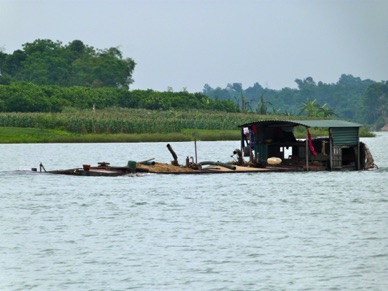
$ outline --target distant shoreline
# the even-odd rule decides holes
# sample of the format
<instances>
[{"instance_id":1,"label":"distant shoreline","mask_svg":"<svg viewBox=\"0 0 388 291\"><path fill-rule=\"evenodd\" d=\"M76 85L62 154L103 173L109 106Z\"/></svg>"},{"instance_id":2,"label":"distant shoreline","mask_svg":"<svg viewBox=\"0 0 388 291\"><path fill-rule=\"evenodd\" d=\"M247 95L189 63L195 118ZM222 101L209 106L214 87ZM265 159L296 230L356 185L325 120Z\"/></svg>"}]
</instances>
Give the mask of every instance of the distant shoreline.
<instances>
[{"instance_id":1,"label":"distant shoreline","mask_svg":"<svg viewBox=\"0 0 388 291\"><path fill-rule=\"evenodd\" d=\"M236 140L240 140L241 135L239 130L199 130L176 133L159 133L127 134L76 134L63 131L44 129L29 128L9 127L0 127L0 144L44 143L130 143L153 142L184 142L197 140L204 141L215 141ZM374 133L370 132L362 132L361 137L375 137ZM320 135L319 131L315 133L314 129L310 129L312 135ZM305 137L299 134L298 138L303 138Z\"/></svg>"},{"instance_id":2,"label":"distant shoreline","mask_svg":"<svg viewBox=\"0 0 388 291\"><path fill-rule=\"evenodd\" d=\"M52 130L46 129L26 128L0 127L0 144L40 143L121 143L158 142L181 142L197 140L206 141L235 140L240 140L240 133L238 130L230 131L203 131L176 133L162 133L140 134L76 134L63 131Z\"/></svg>"}]
</instances>

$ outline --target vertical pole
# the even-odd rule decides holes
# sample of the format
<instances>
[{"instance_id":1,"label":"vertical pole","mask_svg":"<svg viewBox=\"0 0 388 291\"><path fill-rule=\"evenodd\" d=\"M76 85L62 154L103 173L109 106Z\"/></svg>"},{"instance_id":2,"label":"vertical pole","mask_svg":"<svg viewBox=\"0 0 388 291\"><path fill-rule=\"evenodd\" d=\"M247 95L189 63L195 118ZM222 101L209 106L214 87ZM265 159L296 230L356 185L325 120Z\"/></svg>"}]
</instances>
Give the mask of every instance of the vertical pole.
<instances>
[{"instance_id":1,"label":"vertical pole","mask_svg":"<svg viewBox=\"0 0 388 291\"><path fill-rule=\"evenodd\" d=\"M360 163L360 143L359 128L357 132L358 133L357 146L357 170L360 170L360 166L361 168Z\"/></svg>"},{"instance_id":2,"label":"vertical pole","mask_svg":"<svg viewBox=\"0 0 388 291\"><path fill-rule=\"evenodd\" d=\"M332 131L330 127L329 130L329 139L330 155L329 159L330 163L329 163L330 165L330 170L334 169L333 168L333 144Z\"/></svg>"},{"instance_id":3,"label":"vertical pole","mask_svg":"<svg viewBox=\"0 0 388 291\"><path fill-rule=\"evenodd\" d=\"M240 149L243 154L244 150L243 152L244 147L244 129L245 128L241 127L241 138Z\"/></svg>"},{"instance_id":4,"label":"vertical pole","mask_svg":"<svg viewBox=\"0 0 388 291\"><path fill-rule=\"evenodd\" d=\"M308 148L309 150L308 141L309 143L308 138L308 127L305 127L306 131L306 147L305 145L306 149L305 155L306 157L306 171L309 171L309 167L308 154L309 151Z\"/></svg>"},{"instance_id":5,"label":"vertical pole","mask_svg":"<svg viewBox=\"0 0 388 291\"><path fill-rule=\"evenodd\" d=\"M197 147L196 138L194 142L195 148L195 162L197 165Z\"/></svg>"}]
</instances>

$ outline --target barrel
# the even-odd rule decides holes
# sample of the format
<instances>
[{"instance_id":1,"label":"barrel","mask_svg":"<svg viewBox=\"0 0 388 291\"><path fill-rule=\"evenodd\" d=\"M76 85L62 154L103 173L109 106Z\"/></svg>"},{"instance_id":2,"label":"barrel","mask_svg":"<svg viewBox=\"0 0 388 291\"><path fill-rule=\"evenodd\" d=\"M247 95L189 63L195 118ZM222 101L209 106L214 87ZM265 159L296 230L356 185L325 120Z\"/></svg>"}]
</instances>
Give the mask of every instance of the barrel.
<instances>
[{"instance_id":1,"label":"barrel","mask_svg":"<svg viewBox=\"0 0 388 291\"><path fill-rule=\"evenodd\" d=\"M128 168L132 170L136 170L136 161L128 161Z\"/></svg>"}]
</instances>

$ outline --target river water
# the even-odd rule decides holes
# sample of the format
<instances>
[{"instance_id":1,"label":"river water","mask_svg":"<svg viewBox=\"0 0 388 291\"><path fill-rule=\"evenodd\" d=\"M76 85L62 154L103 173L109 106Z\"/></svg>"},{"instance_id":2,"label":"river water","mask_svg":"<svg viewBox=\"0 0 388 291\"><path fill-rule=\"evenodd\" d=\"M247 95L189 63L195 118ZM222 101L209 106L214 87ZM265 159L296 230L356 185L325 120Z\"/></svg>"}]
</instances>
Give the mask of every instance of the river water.
<instances>
[{"instance_id":1,"label":"river water","mask_svg":"<svg viewBox=\"0 0 388 291\"><path fill-rule=\"evenodd\" d=\"M388 170L388 133L378 133L376 138L365 139L380 169L375 171L347 172L270 173L211 175L156 175L148 174L119 177L79 177L32 173L27 171L42 162L47 170L78 167L85 163L109 162L113 165L126 165L128 160L144 160L155 157L157 161L169 162L172 158L164 143L70 144L26 144L0 145L2 156L0 163L0 290L264 290L388 290ZM240 145L237 141L222 142L197 142L198 160L229 161L233 150ZM181 162L187 157L195 154L193 143L171 143Z\"/></svg>"}]
</instances>

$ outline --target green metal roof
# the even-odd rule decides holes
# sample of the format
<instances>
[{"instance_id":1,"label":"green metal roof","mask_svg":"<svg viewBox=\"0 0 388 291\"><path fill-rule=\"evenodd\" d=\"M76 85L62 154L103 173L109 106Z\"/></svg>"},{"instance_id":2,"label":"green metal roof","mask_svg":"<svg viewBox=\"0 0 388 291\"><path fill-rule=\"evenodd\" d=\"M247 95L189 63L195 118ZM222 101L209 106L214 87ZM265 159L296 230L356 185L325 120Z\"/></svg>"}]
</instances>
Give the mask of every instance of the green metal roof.
<instances>
[{"instance_id":1,"label":"green metal roof","mask_svg":"<svg viewBox=\"0 0 388 291\"><path fill-rule=\"evenodd\" d=\"M301 126L317 128L345 128L343 127L352 128L356 127L358 128L363 126L361 124L340 120L260 120L240 125L239 127L246 127L254 124L272 126Z\"/></svg>"}]
</instances>

